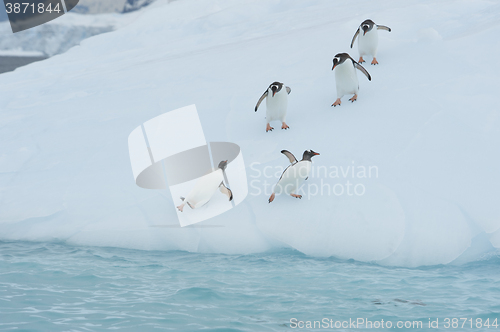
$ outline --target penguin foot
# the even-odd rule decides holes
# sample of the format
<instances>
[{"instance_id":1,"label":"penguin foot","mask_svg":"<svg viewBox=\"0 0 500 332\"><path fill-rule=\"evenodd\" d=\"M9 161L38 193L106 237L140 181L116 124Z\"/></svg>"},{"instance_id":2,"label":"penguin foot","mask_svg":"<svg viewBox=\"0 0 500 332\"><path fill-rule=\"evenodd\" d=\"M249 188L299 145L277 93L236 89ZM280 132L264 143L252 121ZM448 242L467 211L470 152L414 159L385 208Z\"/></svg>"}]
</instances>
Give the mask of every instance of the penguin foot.
<instances>
[{"instance_id":1,"label":"penguin foot","mask_svg":"<svg viewBox=\"0 0 500 332\"><path fill-rule=\"evenodd\" d=\"M184 204L183 204L179 206L177 206L177 208L180 212L184 212L183 211Z\"/></svg>"},{"instance_id":2,"label":"penguin foot","mask_svg":"<svg viewBox=\"0 0 500 332\"><path fill-rule=\"evenodd\" d=\"M291 128L284 122L283 121L281 129L286 129L284 130Z\"/></svg>"},{"instance_id":3,"label":"penguin foot","mask_svg":"<svg viewBox=\"0 0 500 332\"><path fill-rule=\"evenodd\" d=\"M273 193L270 197L268 201L270 203L274 201L275 197L275 193Z\"/></svg>"},{"instance_id":4,"label":"penguin foot","mask_svg":"<svg viewBox=\"0 0 500 332\"><path fill-rule=\"evenodd\" d=\"M372 65L376 65L379 64L375 57L374 57L371 63Z\"/></svg>"},{"instance_id":5,"label":"penguin foot","mask_svg":"<svg viewBox=\"0 0 500 332\"><path fill-rule=\"evenodd\" d=\"M353 102L357 100L357 94L355 94L352 98L348 99L352 102Z\"/></svg>"},{"instance_id":6,"label":"penguin foot","mask_svg":"<svg viewBox=\"0 0 500 332\"><path fill-rule=\"evenodd\" d=\"M360 57L358 63L360 63L360 64L365 62L366 61L362 58L364 57Z\"/></svg>"},{"instance_id":7,"label":"penguin foot","mask_svg":"<svg viewBox=\"0 0 500 332\"><path fill-rule=\"evenodd\" d=\"M269 123L268 122L266 129L266 132L271 131L275 128L271 127Z\"/></svg>"},{"instance_id":8,"label":"penguin foot","mask_svg":"<svg viewBox=\"0 0 500 332\"><path fill-rule=\"evenodd\" d=\"M297 198L301 199L302 197L302 195L291 194L291 196Z\"/></svg>"},{"instance_id":9,"label":"penguin foot","mask_svg":"<svg viewBox=\"0 0 500 332\"><path fill-rule=\"evenodd\" d=\"M331 106L336 107L336 106L340 106L341 105L341 101L339 97Z\"/></svg>"}]
</instances>

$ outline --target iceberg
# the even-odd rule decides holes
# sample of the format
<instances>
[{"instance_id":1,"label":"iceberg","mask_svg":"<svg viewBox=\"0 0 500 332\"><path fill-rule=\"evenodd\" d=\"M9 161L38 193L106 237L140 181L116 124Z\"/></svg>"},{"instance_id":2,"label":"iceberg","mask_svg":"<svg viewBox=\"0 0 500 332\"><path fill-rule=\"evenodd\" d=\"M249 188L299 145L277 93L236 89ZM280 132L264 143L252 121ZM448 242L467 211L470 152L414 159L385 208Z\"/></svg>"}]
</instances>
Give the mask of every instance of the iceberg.
<instances>
[{"instance_id":1,"label":"iceberg","mask_svg":"<svg viewBox=\"0 0 500 332\"><path fill-rule=\"evenodd\" d=\"M395 0L381 2L279 1L256 0L203 2L158 0L136 13L135 19L113 31L89 38L60 55L0 75L0 240L59 241L77 245L110 246L148 250L182 250L209 253L248 254L285 246L313 256L330 256L394 266L457 264L478 259L500 247L500 111L498 107L499 67L478 58L497 52L496 35L498 4L489 2L440 3L411 0L401 4ZM165 112L196 103L207 141L233 142L242 148L248 181L248 196L238 206L195 227L174 228L177 218L169 189L149 190L136 186L128 153L128 135L139 125ZM367 67L373 81L360 80L359 101L330 107L335 98L335 79L330 67L334 54L347 51L356 59L358 50L348 48L355 28L367 17L388 24L393 32L380 35L378 59L380 65ZM278 168L288 164L282 150L299 151L310 149L322 152L313 162L313 175L302 185L302 200L284 196L268 205L269 192L278 179ZM265 133L263 114L252 111L265 86L278 79L291 87L288 110L290 129Z\"/></svg>"}]
</instances>

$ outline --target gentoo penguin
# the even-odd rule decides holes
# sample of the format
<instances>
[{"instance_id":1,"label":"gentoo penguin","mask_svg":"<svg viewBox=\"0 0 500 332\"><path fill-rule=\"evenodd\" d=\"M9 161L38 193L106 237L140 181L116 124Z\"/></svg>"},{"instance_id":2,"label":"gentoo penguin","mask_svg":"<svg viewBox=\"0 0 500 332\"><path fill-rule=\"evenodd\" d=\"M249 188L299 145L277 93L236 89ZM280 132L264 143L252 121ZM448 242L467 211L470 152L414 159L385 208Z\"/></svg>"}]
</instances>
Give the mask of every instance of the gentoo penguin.
<instances>
[{"instance_id":1,"label":"gentoo penguin","mask_svg":"<svg viewBox=\"0 0 500 332\"><path fill-rule=\"evenodd\" d=\"M314 156L319 155L319 153L309 150L304 151L302 160L298 161L292 153L286 150L280 151L288 158L291 164L284 170L269 199L270 204L275 198L275 194L284 192L291 195L291 196L299 199L303 196L295 194L295 193L301 185L303 181L307 179L311 170L311 165L312 163L311 158Z\"/></svg>"},{"instance_id":2,"label":"gentoo penguin","mask_svg":"<svg viewBox=\"0 0 500 332\"><path fill-rule=\"evenodd\" d=\"M357 95L359 91L359 85L355 68L358 69L371 81L371 77L364 67L359 64L346 53L340 53L334 56L332 70L336 69L335 72L337 95L337 99L332 105L334 107L341 104L341 99L343 95L350 94L354 94L354 96L349 99L352 103L357 99Z\"/></svg>"},{"instance_id":3,"label":"gentoo penguin","mask_svg":"<svg viewBox=\"0 0 500 332\"><path fill-rule=\"evenodd\" d=\"M282 122L282 126L281 129L287 129L290 127L285 123L286 113L287 111L288 95L291 91L290 87L286 86L282 83L278 82L273 82L263 94L258 101L254 111L257 112L257 110L262 101L267 97L266 102L266 122L267 120L266 132L274 130L274 128L270 126L270 121L278 120Z\"/></svg>"},{"instance_id":4,"label":"gentoo penguin","mask_svg":"<svg viewBox=\"0 0 500 332\"><path fill-rule=\"evenodd\" d=\"M352 40L351 45L352 49L355 40L359 34L358 43L358 50L360 55L359 64L364 62L363 55L371 55L373 58L371 64L374 65L378 64L376 57L378 45L378 30L386 30L391 32L390 28L386 26L380 25L375 24L372 20L368 19L361 23L356 32ZM362 35L360 35L360 31L364 31Z\"/></svg>"},{"instance_id":5,"label":"gentoo penguin","mask_svg":"<svg viewBox=\"0 0 500 332\"><path fill-rule=\"evenodd\" d=\"M220 162L217 170L211 172L206 175L195 184L195 186L187 196L186 198L182 197L180 199L184 202L176 208L182 213L185 205L186 204L193 209L198 208L206 204L212 197L218 189L224 194L228 196L230 202L233 198L231 190L226 187L223 182L224 178L223 172L227 165L227 160Z\"/></svg>"}]
</instances>

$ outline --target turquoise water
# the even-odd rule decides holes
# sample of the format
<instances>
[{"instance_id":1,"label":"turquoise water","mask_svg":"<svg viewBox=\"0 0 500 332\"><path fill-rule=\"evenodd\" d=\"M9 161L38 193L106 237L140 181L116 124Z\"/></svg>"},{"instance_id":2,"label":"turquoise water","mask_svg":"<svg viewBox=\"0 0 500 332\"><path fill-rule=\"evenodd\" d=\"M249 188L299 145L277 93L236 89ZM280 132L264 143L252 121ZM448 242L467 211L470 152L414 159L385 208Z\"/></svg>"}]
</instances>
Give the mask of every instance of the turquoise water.
<instances>
[{"instance_id":1,"label":"turquoise water","mask_svg":"<svg viewBox=\"0 0 500 332\"><path fill-rule=\"evenodd\" d=\"M421 331L437 331L428 327L429 318L438 322L439 330L467 331L500 330L491 325L495 319L500 320L500 258L496 254L484 260L459 266L441 266L414 268L383 267L376 265L326 258L312 258L291 250L285 250L249 255L228 255L130 250L113 248L77 247L55 243L0 242L0 330L43 331L94 331L107 330L144 331L162 329L177 331L280 331L299 330L295 323L326 319L332 330L345 331L366 330L366 325L345 327L349 319L369 319L374 325L382 320L396 325L398 321L422 321ZM462 329L463 320L453 329L451 320L447 325L445 318L468 318ZM489 329L476 323L489 319ZM335 329L335 322L344 323L345 328ZM326 330L318 328L305 328L301 330Z\"/></svg>"}]
</instances>

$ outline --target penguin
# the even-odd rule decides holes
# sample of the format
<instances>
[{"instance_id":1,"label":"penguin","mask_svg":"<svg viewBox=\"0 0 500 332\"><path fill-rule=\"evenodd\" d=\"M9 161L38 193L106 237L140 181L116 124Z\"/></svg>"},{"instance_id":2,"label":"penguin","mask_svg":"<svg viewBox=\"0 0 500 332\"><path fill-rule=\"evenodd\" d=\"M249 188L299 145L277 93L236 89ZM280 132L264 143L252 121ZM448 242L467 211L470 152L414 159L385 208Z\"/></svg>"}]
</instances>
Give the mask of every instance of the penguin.
<instances>
[{"instance_id":1,"label":"penguin","mask_svg":"<svg viewBox=\"0 0 500 332\"><path fill-rule=\"evenodd\" d=\"M273 82L263 94L258 101L254 111L257 112L257 110L262 101L266 98L266 122L267 120L266 132L274 130L274 128L270 126L270 121L278 120L282 122L282 126L281 129L289 129L289 127L285 121L287 109L288 100L288 96L291 92L290 87L286 86L282 83L278 82Z\"/></svg>"},{"instance_id":2,"label":"penguin","mask_svg":"<svg viewBox=\"0 0 500 332\"><path fill-rule=\"evenodd\" d=\"M210 172L196 183L195 186L187 196L179 198L184 202L176 208L181 212L186 204L193 209L199 208L209 202L209 201L218 189L224 194L228 196L230 202L233 198L232 191L225 186L223 180L224 180L224 176L223 172L227 166L227 160L220 162L217 170Z\"/></svg>"},{"instance_id":3,"label":"penguin","mask_svg":"<svg viewBox=\"0 0 500 332\"><path fill-rule=\"evenodd\" d=\"M352 49L355 40L359 34L358 43L358 49L360 57L358 62L361 63L365 62L363 58L364 55L370 55L374 58L371 63L373 65L377 65L378 63L376 59L377 50L378 46L378 30L385 30L391 32L390 28L386 26L380 25L375 24L372 20L368 19L361 23L356 32L352 40L351 45ZM361 36L361 30L363 33Z\"/></svg>"},{"instance_id":4,"label":"penguin","mask_svg":"<svg viewBox=\"0 0 500 332\"><path fill-rule=\"evenodd\" d=\"M303 181L307 179L311 170L312 162L312 157L320 154L312 150L308 150L304 151L302 160L298 161L292 153L286 150L280 151L288 158L291 164L285 169L273 190L273 192L268 201L269 203L273 202L276 193L281 194L284 190L285 194L289 194L293 197L301 199L303 196L295 194L295 193L301 185Z\"/></svg>"},{"instance_id":5,"label":"penguin","mask_svg":"<svg viewBox=\"0 0 500 332\"><path fill-rule=\"evenodd\" d=\"M332 70L336 69L335 72L337 95L337 99L332 105L334 107L341 104L341 98L346 94L354 94L354 96L349 99L352 103L357 99L357 95L359 91L359 85L355 69L360 70L371 82L371 77L364 67L359 64L346 53L340 53L334 56Z\"/></svg>"}]
</instances>

